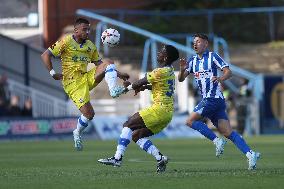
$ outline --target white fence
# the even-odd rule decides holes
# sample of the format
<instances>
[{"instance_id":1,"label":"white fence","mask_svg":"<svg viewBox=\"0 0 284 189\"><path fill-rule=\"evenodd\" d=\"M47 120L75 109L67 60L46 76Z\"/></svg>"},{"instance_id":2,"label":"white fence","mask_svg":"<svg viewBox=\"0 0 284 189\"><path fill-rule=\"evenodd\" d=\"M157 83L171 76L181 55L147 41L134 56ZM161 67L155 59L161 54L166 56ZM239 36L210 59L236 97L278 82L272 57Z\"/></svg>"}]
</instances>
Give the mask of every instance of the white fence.
<instances>
[{"instance_id":1,"label":"white fence","mask_svg":"<svg viewBox=\"0 0 284 189\"><path fill-rule=\"evenodd\" d=\"M26 99L31 98L32 100L32 105L33 117L53 117L68 116L69 114L68 109L68 105L65 101L32 88L12 80L8 80L8 87L11 94L12 95L16 95L20 97L20 106L24 106L23 105Z\"/></svg>"}]
</instances>

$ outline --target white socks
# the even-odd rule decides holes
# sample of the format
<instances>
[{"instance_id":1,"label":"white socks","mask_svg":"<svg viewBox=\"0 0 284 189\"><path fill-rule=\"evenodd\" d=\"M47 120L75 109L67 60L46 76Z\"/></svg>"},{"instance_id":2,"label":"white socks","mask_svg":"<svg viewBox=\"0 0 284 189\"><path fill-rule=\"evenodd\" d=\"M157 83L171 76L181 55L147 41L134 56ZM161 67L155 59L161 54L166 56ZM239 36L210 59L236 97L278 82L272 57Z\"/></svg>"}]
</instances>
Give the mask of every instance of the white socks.
<instances>
[{"instance_id":1,"label":"white socks","mask_svg":"<svg viewBox=\"0 0 284 189\"><path fill-rule=\"evenodd\" d=\"M120 137L118 141L117 149L114 157L118 160L121 159L124 154L125 151L132 138L132 131L131 129L127 127L123 127L123 128L121 132Z\"/></svg>"},{"instance_id":2,"label":"white socks","mask_svg":"<svg viewBox=\"0 0 284 189\"><path fill-rule=\"evenodd\" d=\"M159 151L156 147L157 146L154 146L150 140L146 138L142 138L140 139L135 143L138 145L138 146L149 154L151 154L157 161L161 160L161 155Z\"/></svg>"},{"instance_id":3,"label":"white socks","mask_svg":"<svg viewBox=\"0 0 284 189\"><path fill-rule=\"evenodd\" d=\"M88 126L88 123L89 119L87 118L82 114L78 119L77 126L77 130L79 133L80 135L84 129Z\"/></svg>"},{"instance_id":4,"label":"white socks","mask_svg":"<svg viewBox=\"0 0 284 189\"><path fill-rule=\"evenodd\" d=\"M118 160L122 158L126 150L126 149L132 138L132 131L130 128L126 127L124 127L121 132L120 137L118 141L117 149L114 157ZM140 138L136 143L138 146L149 154L151 154L157 161L161 160L161 154L157 148L152 143L149 139L145 138Z\"/></svg>"},{"instance_id":5,"label":"white socks","mask_svg":"<svg viewBox=\"0 0 284 189\"><path fill-rule=\"evenodd\" d=\"M105 79L108 85L109 89L110 90L116 86L117 82L117 73L116 69L115 64L110 64L106 67L105 72Z\"/></svg>"}]
</instances>

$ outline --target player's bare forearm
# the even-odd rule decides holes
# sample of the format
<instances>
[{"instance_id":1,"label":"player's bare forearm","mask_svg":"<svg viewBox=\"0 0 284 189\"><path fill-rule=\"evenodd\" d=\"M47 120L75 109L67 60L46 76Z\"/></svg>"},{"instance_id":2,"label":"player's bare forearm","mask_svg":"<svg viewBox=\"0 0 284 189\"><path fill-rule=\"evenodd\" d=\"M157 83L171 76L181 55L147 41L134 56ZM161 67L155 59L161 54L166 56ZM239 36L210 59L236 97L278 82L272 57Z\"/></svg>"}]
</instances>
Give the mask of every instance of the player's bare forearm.
<instances>
[{"instance_id":1,"label":"player's bare forearm","mask_svg":"<svg viewBox=\"0 0 284 189\"><path fill-rule=\"evenodd\" d=\"M144 91L146 89L148 90L152 90L152 85L150 84L145 84L147 85L142 85L139 89L141 90L139 91Z\"/></svg>"},{"instance_id":2,"label":"player's bare forearm","mask_svg":"<svg viewBox=\"0 0 284 189\"><path fill-rule=\"evenodd\" d=\"M132 87L134 90L138 90L141 86L150 84L147 79L146 77L145 77L141 79L134 82L133 81Z\"/></svg>"},{"instance_id":3,"label":"player's bare forearm","mask_svg":"<svg viewBox=\"0 0 284 189\"><path fill-rule=\"evenodd\" d=\"M48 50L46 50L41 56L41 58L45 66L48 70L49 71L51 71L53 68L51 60L51 55L50 55Z\"/></svg>"},{"instance_id":4,"label":"player's bare forearm","mask_svg":"<svg viewBox=\"0 0 284 189\"><path fill-rule=\"evenodd\" d=\"M228 79L232 76L232 74L231 70L227 67L226 67L221 71L223 71L223 75L221 77L213 76L211 80L214 82L219 82L221 83Z\"/></svg>"},{"instance_id":5,"label":"player's bare forearm","mask_svg":"<svg viewBox=\"0 0 284 189\"><path fill-rule=\"evenodd\" d=\"M59 73L56 73L53 69L52 63L51 60L51 56L48 50L46 50L41 56L43 62L45 66L51 75L55 80L61 80L63 79L63 75Z\"/></svg>"},{"instance_id":6,"label":"player's bare forearm","mask_svg":"<svg viewBox=\"0 0 284 189\"><path fill-rule=\"evenodd\" d=\"M228 67L224 67L226 68L223 68L223 74L220 78L221 81L224 81L228 79L232 76L232 72Z\"/></svg>"},{"instance_id":7,"label":"player's bare forearm","mask_svg":"<svg viewBox=\"0 0 284 189\"><path fill-rule=\"evenodd\" d=\"M144 84L145 88L145 89L152 90L152 85L151 84L147 84L146 87Z\"/></svg>"},{"instance_id":8,"label":"player's bare forearm","mask_svg":"<svg viewBox=\"0 0 284 189\"><path fill-rule=\"evenodd\" d=\"M152 85L150 84L145 84L147 85L143 85L139 87L139 88L135 90L135 92L134 96L135 96L140 92L146 90L144 89L151 90L152 90Z\"/></svg>"}]
</instances>

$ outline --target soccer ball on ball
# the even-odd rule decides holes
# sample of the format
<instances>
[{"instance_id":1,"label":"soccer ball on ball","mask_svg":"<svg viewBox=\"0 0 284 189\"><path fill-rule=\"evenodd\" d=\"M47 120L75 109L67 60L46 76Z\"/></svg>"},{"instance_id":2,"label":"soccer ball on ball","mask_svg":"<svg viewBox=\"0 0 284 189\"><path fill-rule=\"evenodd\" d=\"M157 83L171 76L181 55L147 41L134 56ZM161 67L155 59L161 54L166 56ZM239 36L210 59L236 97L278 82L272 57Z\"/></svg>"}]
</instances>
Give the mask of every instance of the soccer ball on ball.
<instances>
[{"instance_id":1,"label":"soccer ball on ball","mask_svg":"<svg viewBox=\"0 0 284 189\"><path fill-rule=\"evenodd\" d=\"M118 31L115 29L109 28L107 29L102 33L101 38L103 44L109 46L109 47L113 47L118 45L120 40L120 35Z\"/></svg>"}]
</instances>

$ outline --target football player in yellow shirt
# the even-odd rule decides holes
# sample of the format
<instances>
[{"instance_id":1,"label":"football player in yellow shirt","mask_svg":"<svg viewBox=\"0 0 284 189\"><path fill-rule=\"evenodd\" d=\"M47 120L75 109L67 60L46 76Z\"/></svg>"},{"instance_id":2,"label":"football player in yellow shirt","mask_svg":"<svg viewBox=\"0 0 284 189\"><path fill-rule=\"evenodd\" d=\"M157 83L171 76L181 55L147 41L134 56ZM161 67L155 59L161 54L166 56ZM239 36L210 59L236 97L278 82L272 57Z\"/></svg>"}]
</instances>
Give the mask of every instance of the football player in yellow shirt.
<instances>
[{"instance_id":1,"label":"football player in yellow shirt","mask_svg":"<svg viewBox=\"0 0 284 189\"><path fill-rule=\"evenodd\" d=\"M149 107L141 110L133 115L124 123L118 143L116 152L113 157L104 159L99 159L98 162L108 165L120 166L122 162L122 158L127 147L131 139L142 149L153 156L154 156L157 161L157 172L160 173L165 171L168 160L167 156L162 155L155 145L146 137L148 137L158 133L164 129L168 125L172 118L174 110L174 92L175 78L174 69L171 64L178 59L179 53L177 49L170 45L165 45L158 54L158 62L162 68L155 69L151 72L146 74L146 77L135 82L131 85L136 94L141 91L148 89L152 90L153 98L153 104Z\"/></svg>"},{"instance_id":2,"label":"football player in yellow shirt","mask_svg":"<svg viewBox=\"0 0 284 189\"><path fill-rule=\"evenodd\" d=\"M72 35L68 35L55 43L46 50L41 56L44 64L52 77L56 80L62 80L63 87L66 93L75 104L82 114L78 119L77 127L73 132L75 148L80 151L83 147L81 137L81 133L88 125L88 121L93 119L95 113L90 101L90 96L89 91L95 87L105 78L110 91L110 95L114 98L119 96L124 87L116 85L117 76L125 81L129 78L128 74L119 72L116 68L114 62L110 60L102 61L96 47L88 38L90 30L90 25L89 21L83 18L78 18L74 24L74 31ZM54 71L51 60L52 55L53 56L61 58L62 70L62 74ZM88 63L94 63L96 66L88 72L87 67Z\"/></svg>"}]
</instances>

